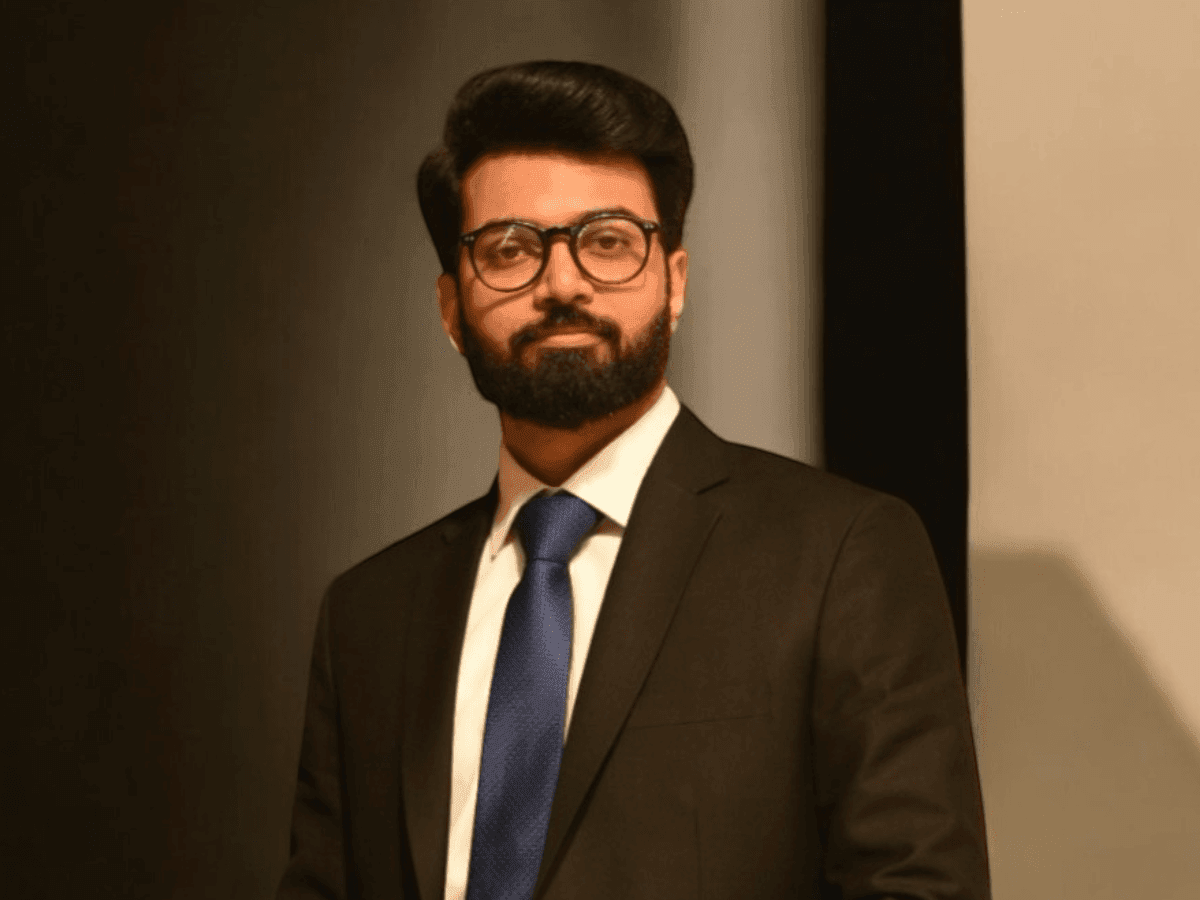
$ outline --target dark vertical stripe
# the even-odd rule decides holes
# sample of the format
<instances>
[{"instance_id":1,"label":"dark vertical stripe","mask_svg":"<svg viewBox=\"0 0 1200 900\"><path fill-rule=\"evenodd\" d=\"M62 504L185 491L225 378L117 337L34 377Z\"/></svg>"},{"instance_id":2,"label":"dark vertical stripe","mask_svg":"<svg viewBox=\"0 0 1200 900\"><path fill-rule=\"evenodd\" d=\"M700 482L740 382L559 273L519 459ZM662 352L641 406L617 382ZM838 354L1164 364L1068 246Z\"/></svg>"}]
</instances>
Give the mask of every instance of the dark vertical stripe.
<instances>
[{"instance_id":1,"label":"dark vertical stripe","mask_svg":"<svg viewBox=\"0 0 1200 900\"><path fill-rule=\"evenodd\" d=\"M904 498L916 508L928 527L947 585L964 663L966 639L968 457L961 16L959 3L947 0L851 2L828 3L826 15L826 167L824 241L824 356L823 369L825 460L829 470Z\"/></svg>"}]
</instances>

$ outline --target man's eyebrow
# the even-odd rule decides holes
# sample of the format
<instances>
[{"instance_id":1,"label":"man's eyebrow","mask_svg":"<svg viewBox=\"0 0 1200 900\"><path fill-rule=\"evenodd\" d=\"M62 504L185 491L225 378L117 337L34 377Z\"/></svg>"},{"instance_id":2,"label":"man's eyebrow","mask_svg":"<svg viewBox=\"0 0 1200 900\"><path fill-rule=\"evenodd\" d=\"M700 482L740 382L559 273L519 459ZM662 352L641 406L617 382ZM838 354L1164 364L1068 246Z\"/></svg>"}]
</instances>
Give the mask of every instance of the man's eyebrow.
<instances>
[{"instance_id":1,"label":"man's eyebrow","mask_svg":"<svg viewBox=\"0 0 1200 900\"><path fill-rule=\"evenodd\" d=\"M641 217L625 206L614 206L588 210L569 220L558 227L570 227L589 220L609 215L623 215L641 221ZM534 220L512 217L488 220L480 228L496 225L522 223L537 224ZM553 226L538 226L542 227L555 227Z\"/></svg>"},{"instance_id":2,"label":"man's eyebrow","mask_svg":"<svg viewBox=\"0 0 1200 900\"><path fill-rule=\"evenodd\" d=\"M572 225L591 219L608 215L625 215L639 220L642 218L629 209L623 206L616 206L590 210L568 223Z\"/></svg>"}]
</instances>

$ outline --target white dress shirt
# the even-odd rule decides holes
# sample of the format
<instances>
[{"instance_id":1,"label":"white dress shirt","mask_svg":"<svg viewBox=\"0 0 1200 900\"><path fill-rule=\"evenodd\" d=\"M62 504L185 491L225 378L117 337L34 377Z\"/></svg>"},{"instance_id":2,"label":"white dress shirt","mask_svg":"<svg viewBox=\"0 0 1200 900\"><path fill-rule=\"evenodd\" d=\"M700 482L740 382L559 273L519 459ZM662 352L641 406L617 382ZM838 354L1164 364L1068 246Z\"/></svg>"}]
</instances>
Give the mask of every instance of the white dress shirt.
<instances>
[{"instance_id":1,"label":"white dress shirt","mask_svg":"<svg viewBox=\"0 0 1200 900\"><path fill-rule=\"evenodd\" d=\"M568 491L587 502L602 515L599 524L580 543L568 566L573 598L573 631L564 725L564 741L601 604L637 492L653 458L681 407L675 394L667 385L653 405L634 423L556 489L545 485L521 467L501 443L499 462L499 498L493 527L482 552L470 605L457 682L452 750L452 773L445 900L464 900L466 891L489 692L507 601L519 582L525 564L523 548L511 526L523 504L540 492Z\"/></svg>"}]
</instances>

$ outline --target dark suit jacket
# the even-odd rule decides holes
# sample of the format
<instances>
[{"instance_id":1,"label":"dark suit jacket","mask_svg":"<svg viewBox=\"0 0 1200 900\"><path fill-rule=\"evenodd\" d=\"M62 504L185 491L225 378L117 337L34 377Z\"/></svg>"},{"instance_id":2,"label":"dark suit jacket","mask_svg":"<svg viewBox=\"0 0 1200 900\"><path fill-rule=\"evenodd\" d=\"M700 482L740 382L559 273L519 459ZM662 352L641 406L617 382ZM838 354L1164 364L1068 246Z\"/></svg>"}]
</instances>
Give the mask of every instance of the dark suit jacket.
<instances>
[{"instance_id":1,"label":"dark suit jacket","mask_svg":"<svg viewBox=\"0 0 1200 900\"><path fill-rule=\"evenodd\" d=\"M637 497L598 620L566 743L535 897L568 900L643 898L988 898L984 829L972 740L949 612L934 558L918 517L901 502L769 453L721 441L683 408L655 458ZM288 865L279 897L442 899L446 864L454 697L459 657L476 567L497 500L493 492L354 567L334 582L319 613Z\"/></svg>"}]
</instances>

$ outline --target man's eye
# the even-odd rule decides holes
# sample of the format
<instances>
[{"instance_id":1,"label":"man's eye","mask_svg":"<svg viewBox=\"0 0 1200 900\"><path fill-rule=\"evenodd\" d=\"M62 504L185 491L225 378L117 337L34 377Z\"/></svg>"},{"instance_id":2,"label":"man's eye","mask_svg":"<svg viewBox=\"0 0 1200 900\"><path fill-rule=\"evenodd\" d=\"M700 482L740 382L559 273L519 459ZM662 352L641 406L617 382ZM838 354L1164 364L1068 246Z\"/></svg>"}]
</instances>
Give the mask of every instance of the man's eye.
<instances>
[{"instance_id":1,"label":"man's eye","mask_svg":"<svg viewBox=\"0 0 1200 900\"><path fill-rule=\"evenodd\" d=\"M629 236L613 231L587 234L581 246L587 251L609 254L626 252L630 248L631 244Z\"/></svg>"},{"instance_id":2,"label":"man's eye","mask_svg":"<svg viewBox=\"0 0 1200 900\"><path fill-rule=\"evenodd\" d=\"M540 258L540 243L536 238L520 233L509 232L501 235L487 236L476 245L476 257L488 267L509 267Z\"/></svg>"},{"instance_id":3,"label":"man's eye","mask_svg":"<svg viewBox=\"0 0 1200 900\"><path fill-rule=\"evenodd\" d=\"M510 243L499 245L493 252L495 256L502 259L511 260L516 258L526 253L525 249L515 244Z\"/></svg>"}]
</instances>

